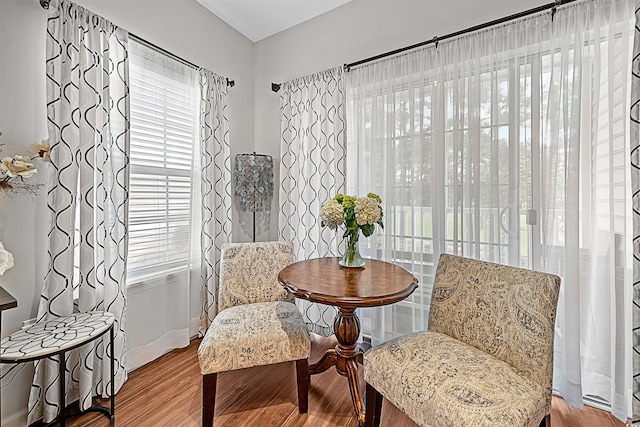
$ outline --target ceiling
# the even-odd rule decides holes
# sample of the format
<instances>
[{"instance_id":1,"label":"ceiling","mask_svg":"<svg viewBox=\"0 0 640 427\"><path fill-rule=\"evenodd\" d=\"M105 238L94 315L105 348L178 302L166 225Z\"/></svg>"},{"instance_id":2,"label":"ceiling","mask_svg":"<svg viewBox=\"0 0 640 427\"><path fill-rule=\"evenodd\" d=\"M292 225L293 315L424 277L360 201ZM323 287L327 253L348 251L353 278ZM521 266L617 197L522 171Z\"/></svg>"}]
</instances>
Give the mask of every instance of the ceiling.
<instances>
[{"instance_id":1,"label":"ceiling","mask_svg":"<svg viewBox=\"0 0 640 427\"><path fill-rule=\"evenodd\" d=\"M349 2L350 0L196 0L201 4L253 42L256 42L308 20Z\"/></svg>"}]
</instances>

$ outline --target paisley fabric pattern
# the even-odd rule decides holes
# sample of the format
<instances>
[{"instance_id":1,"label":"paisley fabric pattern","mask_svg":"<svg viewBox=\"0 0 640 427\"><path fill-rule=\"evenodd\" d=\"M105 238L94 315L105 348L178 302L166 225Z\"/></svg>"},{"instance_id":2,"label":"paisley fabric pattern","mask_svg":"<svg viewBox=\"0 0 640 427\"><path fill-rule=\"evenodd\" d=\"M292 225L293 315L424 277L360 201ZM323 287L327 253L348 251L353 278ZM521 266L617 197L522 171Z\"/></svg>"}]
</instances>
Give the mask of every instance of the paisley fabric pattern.
<instances>
[{"instance_id":1,"label":"paisley fabric pattern","mask_svg":"<svg viewBox=\"0 0 640 427\"><path fill-rule=\"evenodd\" d=\"M217 315L199 346L198 353L202 375L225 371L278 363L308 358L310 353L310 337L301 315L294 303L281 301L277 302L264 302L237 306L226 309Z\"/></svg>"},{"instance_id":2,"label":"paisley fabric pattern","mask_svg":"<svg viewBox=\"0 0 640 427\"><path fill-rule=\"evenodd\" d=\"M309 358L310 350L310 342L309 333L301 315L293 301L294 297L279 284L277 277L279 271L293 262L293 242L259 242L257 243L234 243L222 244L219 305L220 312L213 320L199 347L198 354L202 375L225 371Z\"/></svg>"},{"instance_id":3,"label":"paisley fabric pattern","mask_svg":"<svg viewBox=\"0 0 640 427\"><path fill-rule=\"evenodd\" d=\"M433 289L428 330L445 334L479 349L512 366L525 377L543 387L546 393L546 413L550 414L552 386L554 328L560 278L554 275L455 256L443 253L440 258Z\"/></svg>"},{"instance_id":4,"label":"paisley fabric pattern","mask_svg":"<svg viewBox=\"0 0 640 427\"><path fill-rule=\"evenodd\" d=\"M420 332L393 340L364 354L364 380L421 426L537 426L546 414L551 413L554 326L560 279L553 275L450 255L441 254L433 287L428 332Z\"/></svg>"},{"instance_id":5,"label":"paisley fabric pattern","mask_svg":"<svg viewBox=\"0 0 640 427\"><path fill-rule=\"evenodd\" d=\"M279 284L277 277L279 271L293 262L293 242L259 242L257 243L234 243L222 245L220 281L219 298L219 310L221 311L227 308L244 304L273 301L294 301L293 295L289 293Z\"/></svg>"},{"instance_id":6,"label":"paisley fabric pattern","mask_svg":"<svg viewBox=\"0 0 640 427\"><path fill-rule=\"evenodd\" d=\"M506 363L476 348L448 336L435 332L420 332L390 341L367 352L364 357L364 372L366 381L420 426L445 427L449 426L498 427L532 426L537 427L545 415L545 391L542 386L526 378Z\"/></svg>"}]
</instances>

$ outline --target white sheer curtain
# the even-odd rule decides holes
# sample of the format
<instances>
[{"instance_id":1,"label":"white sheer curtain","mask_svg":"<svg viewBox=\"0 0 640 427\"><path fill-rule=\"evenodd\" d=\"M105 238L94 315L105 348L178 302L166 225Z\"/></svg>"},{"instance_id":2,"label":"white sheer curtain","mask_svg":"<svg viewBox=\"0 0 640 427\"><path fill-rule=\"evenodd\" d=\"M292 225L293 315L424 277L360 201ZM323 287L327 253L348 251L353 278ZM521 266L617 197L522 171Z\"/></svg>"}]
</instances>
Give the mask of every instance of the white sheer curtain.
<instances>
[{"instance_id":1,"label":"white sheer curtain","mask_svg":"<svg viewBox=\"0 0 640 427\"><path fill-rule=\"evenodd\" d=\"M222 243L230 242L232 229L231 163L227 111L227 84L225 78L202 68L200 74L200 183L202 228L200 233L201 245L201 311L199 332L202 337L217 313L217 294L219 282L219 264Z\"/></svg>"},{"instance_id":2,"label":"white sheer curtain","mask_svg":"<svg viewBox=\"0 0 640 427\"><path fill-rule=\"evenodd\" d=\"M343 71L341 67L282 83L281 91L281 164L279 197L280 209L278 221L279 239L294 242L295 261L326 256L338 256L337 250L341 237L334 231L321 227L320 210L322 203L343 191L344 179L345 133L345 95ZM299 300L309 331L328 336L333 333L333 320L335 312L332 308Z\"/></svg>"},{"instance_id":3,"label":"white sheer curtain","mask_svg":"<svg viewBox=\"0 0 640 427\"><path fill-rule=\"evenodd\" d=\"M53 0L49 12L46 43L47 111L51 159L47 206L50 220L48 249L49 266L41 294L37 317L37 321L93 310L109 311L115 315L115 348L110 348L108 336L68 354L67 361L67 403L78 399L81 410L89 408L93 396L107 397L110 391L109 358L113 351L116 363L115 390L119 389L128 377L124 364L125 340L124 336L127 227L126 223L127 205L129 126L127 33L104 19L69 1ZM51 421L60 409L57 383L58 361L52 358L36 362L34 379L29 400L28 422L32 423L43 417L45 422ZM74 251L76 223L79 228L78 252ZM74 290L79 297L74 306Z\"/></svg>"},{"instance_id":4,"label":"white sheer curtain","mask_svg":"<svg viewBox=\"0 0 640 427\"><path fill-rule=\"evenodd\" d=\"M129 41L131 120L129 207L128 223L130 230L128 253L128 285L127 366L134 369L155 359L173 349L187 346L197 330L199 304L191 304L191 294L199 295L197 267L199 263L199 199L198 191L199 170L197 166L199 92L198 71L135 39Z\"/></svg>"},{"instance_id":5,"label":"white sheer curtain","mask_svg":"<svg viewBox=\"0 0 640 427\"><path fill-rule=\"evenodd\" d=\"M426 328L435 263L442 252L557 273L563 278L557 322L554 387L571 405L581 407L584 395L610 404L617 418L627 419L630 385L628 326L624 323L630 310L631 246L628 109L629 105L630 56L633 4L626 0L579 1L559 8L554 17L548 12L440 43L414 52L351 70L347 80L348 104L347 193L376 192L382 196L385 212L385 229L360 244L366 255L399 263L420 278L420 288L405 302L362 313L363 329L379 342L400 334Z\"/></svg>"}]
</instances>

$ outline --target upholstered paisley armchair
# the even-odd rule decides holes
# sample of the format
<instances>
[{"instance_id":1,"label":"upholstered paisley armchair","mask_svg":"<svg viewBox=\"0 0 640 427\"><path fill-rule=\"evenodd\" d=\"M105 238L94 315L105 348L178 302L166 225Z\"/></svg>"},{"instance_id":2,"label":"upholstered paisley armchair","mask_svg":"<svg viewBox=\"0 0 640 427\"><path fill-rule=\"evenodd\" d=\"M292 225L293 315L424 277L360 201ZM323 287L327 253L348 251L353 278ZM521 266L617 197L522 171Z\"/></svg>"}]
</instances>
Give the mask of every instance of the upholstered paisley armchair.
<instances>
[{"instance_id":1,"label":"upholstered paisley armchair","mask_svg":"<svg viewBox=\"0 0 640 427\"><path fill-rule=\"evenodd\" d=\"M218 304L219 312L208 329L198 349L198 355L203 381L202 426L213 426L217 374L226 371L291 361L296 361L298 393L298 404L300 413L306 413L308 406L308 385L307 364L310 351L310 341L309 334L299 311L293 302L294 298L279 283L277 277L280 270L293 262L293 244L289 242L262 242L258 243L226 244L222 246Z\"/></svg>"},{"instance_id":2,"label":"upholstered paisley armchair","mask_svg":"<svg viewBox=\"0 0 640 427\"><path fill-rule=\"evenodd\" d=\"M364 374L367 385L365 426L379 426L382 401L383 396L421 426L439 427L454 426L529 427L550 426L552 387L554 326L560 278L553 275L443 254L440 258L433 287L428 330L399 338L372 349L364 355Z\"/></svg>"}]
</instances>

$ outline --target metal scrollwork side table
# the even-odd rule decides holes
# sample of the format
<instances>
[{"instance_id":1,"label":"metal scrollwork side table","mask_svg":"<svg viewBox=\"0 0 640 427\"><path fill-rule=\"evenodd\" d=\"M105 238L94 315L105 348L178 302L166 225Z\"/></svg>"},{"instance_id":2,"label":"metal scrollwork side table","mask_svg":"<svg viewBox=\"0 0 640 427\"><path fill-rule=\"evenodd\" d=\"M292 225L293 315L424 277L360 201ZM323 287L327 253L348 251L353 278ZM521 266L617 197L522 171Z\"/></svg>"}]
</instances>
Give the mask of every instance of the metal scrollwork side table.
<instances>
[{"instance_id":1,"label":"metal scrollwork side table","mask_svg":"<svg viewBox=\"0 0 640 427\"><path fill-rule=\"evenodd\" d=\"M59 412L55 419L44 427L58 423L61 427L65 426L66 419L85 412L98 412L108 417L110 421L110 426L114 426L115 420L115 400L114 363L113 350L110 356L110 407L102 406L93 406L84 411L75 411L67 413L65 397L66 391L65 379L66 373L66 353L89 343L101 337L108 331L110 332L110 345L112 350L114 343L114 315L108 312L96 311L92 312L80 313L42 321L17 331L3 339L0 343L0 363L24 363L50 357L57 357L59 361L58 383L59 389L60 407ZM11 296L0 287L0 311L10 307L4 305L5 294Z\"/></svg>"}]
</instances>

